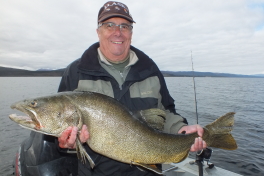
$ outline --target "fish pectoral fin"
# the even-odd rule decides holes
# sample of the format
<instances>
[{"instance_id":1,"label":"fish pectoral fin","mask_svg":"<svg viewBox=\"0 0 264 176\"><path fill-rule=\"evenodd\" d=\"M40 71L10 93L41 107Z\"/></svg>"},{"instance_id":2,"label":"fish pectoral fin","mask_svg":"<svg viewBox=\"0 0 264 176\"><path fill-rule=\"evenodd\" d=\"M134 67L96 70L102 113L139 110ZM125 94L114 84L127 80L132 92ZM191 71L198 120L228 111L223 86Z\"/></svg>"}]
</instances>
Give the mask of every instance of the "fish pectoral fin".
<instances>
[{"instance_id":1,"label":"fish pectoral fin","mask_svg":"<svg viewBox=\"0 0 264 176\"><path fill-rule=\"evenodd\" d=\"M157 130L163 131L164 127L164 124L166 119L166 115L165 111L162 110L157 108L154 108L150 109L142 110L134 112L133 113L134 117L135 117L141 121L147 124L148 126Z\"/></svg>"},{"instance_id":2,"label":"fish pectoral fin","mask_svg":"<svg viewBox=\"0 0 264 176\"><path fill-rule=\"evenodd\" d=\"M88 162L89 160L90 166L93 169L95 165L94 161L92 159L86 151L81 142L80 143L79 135L77 135L76 142L76 148L78 160L79 159L83 162L81 163L85 163L87 158Z\"/></svg>"},{"instance_id":3,"label":"fish pectoral fin","mask_svg":"<svg viewBox=\"0 0 264 176\"><path fill-rule=\"evenodd\" d=\"M131 163L134 165L140 166L144 168L152 171L158 174L162 175L163 174L161 170L158 169L155 165L151 165L139 163L132 161Z\"/></svg>"}]
</instances>

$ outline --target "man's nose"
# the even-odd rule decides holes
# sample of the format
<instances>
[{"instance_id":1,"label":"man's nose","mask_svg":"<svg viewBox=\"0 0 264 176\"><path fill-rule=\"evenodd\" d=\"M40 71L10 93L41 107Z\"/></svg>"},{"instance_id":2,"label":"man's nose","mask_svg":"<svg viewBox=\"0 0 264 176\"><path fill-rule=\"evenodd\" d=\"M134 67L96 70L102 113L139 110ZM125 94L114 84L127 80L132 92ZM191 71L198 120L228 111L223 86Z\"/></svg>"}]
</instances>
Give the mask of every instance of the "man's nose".
<instances>
[{"instance_id":1,"label":"man's nose","mask_svg":"<svg viewBox=\"0 0 264 176\"><path fill-rule=\"evenodd\" d=\"M118 36L120 36L122 32L121 31L120 26L115 26L115 29L114 34Z\"/></svg>"}]
</instances>

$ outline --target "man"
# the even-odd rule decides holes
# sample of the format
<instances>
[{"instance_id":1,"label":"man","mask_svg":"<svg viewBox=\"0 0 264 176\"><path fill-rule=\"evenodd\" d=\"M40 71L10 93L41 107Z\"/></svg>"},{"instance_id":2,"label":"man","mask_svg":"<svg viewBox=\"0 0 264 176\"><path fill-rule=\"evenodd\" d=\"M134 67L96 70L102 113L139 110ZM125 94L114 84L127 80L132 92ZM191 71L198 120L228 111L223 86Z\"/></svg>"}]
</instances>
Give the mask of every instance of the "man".
<instances>
[{"instance_id":1,"label":"man","mask_svg":"<svg viewBox=\"0 0 264 176\"><path fill-rule=\"evenodd\" d=\"M170 96L163 77L160 71L154 62L144 53L131 45L131 41L133 32L133 25L134 21L126 5L119 2L109 1L103 5L98 14L98 23L97 34L99 39L99 43L95 43L86 50L80 59L76 60L68 66L63 76L59 87L59 91L89 91L98 92L113 97L125 105L132 111L136 111L144 109L155 108L160 108L166 110L166 123L163 131L171 133L188 133L197 132L201 137L203 133L203 129L198 125L187 126L187 121L176 112L175 108L174 101ZM84 145L87 151L95 163L95 168L91 169L88 164L78 163L79 168L78 175L94 175L98 176L109 175L117 176L134 175L138 176L145 175L157 175L150 171L142 170L135 166L119 162L103 156L94 152L85 144ZM78 131L77 127L69 127L58 139L60 148L75 148L75 141ZM201 138L197 138L191 147L191 151L197 151L206 147L206 143ZM80 134L80 138L83 143L89 139L89 129L84 125L81 130Z\"/></svg>"}]
</instances>

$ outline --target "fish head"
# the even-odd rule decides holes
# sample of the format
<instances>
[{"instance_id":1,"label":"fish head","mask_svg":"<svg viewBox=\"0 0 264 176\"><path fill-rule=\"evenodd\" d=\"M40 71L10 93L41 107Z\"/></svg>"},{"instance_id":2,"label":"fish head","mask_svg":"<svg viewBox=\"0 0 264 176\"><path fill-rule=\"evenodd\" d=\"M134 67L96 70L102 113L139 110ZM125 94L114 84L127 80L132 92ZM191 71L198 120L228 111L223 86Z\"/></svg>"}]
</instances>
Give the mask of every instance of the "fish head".
<instances>
[{"instance_id":1,"label":"fish head","mask_svg":"<svg viewBox=\"0 0 264 176\"><path fill-rule=\"evenodd\" d=\"M12 104L10 108L18 110L26 114L28 116L21 116L14 114L9 115L9 118L23 127L34 131L54 136L60 136L65 129L70 126L76 126L81 128L82 122L81 116L74 104L72 104L70 100L66 97L61 95L54 95L56 96L51 96L29 99L28 99Z\"/></svg>"}]
</instances>

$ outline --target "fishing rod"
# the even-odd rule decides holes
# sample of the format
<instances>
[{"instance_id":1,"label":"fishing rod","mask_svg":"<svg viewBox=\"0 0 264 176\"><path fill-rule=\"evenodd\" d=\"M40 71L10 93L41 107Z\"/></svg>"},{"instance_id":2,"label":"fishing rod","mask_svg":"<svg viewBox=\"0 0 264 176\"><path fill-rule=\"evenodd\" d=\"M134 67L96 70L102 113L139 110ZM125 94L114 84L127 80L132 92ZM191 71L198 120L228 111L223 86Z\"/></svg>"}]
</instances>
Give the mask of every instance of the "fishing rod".
<instances>
[{"instance_id":1,"label":"fishing rod","mask_svg":"<svg viewBox=\"0 0 264 176\"><path fill-rule=\"evenodd\" d=\"M199 176L203 176L203 162L204 160L207 161L207 165L208 165L210 169L214 167L214 164L210 164L208 163L210 159L212 153L212 149L208 148L206 148L199 152L197 152L196 157L195 163L198 165L199 175ZM198 125L198 112L197 107L196 90L195 81L194 70L193 63L192 52L191 50L191 55L192 71L193 83L195 103L196 117L196 121Z\"/></svg>"},{"instance_id":2,"label":"fishing rod","mask_svg":"<svg viewBox=\"0 0 264 176\"><path fill-rule=\"evenodd\" d=\"M193 86L194 90L194 94L195 102L196 118L196 122L198 125L198 117L197 106L196 91L195 80L194 71L193 64L192 51L191 52L191 59L192 67L192 71L193 77L192 75L193 79L193 83L194 87Z\"/></svg>"}]
</instances>

